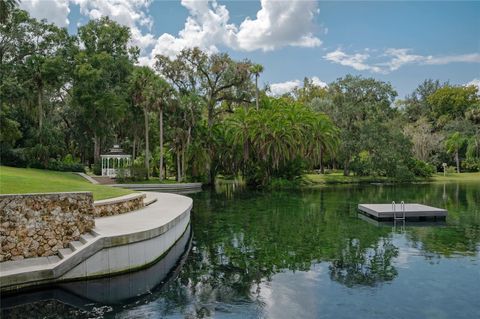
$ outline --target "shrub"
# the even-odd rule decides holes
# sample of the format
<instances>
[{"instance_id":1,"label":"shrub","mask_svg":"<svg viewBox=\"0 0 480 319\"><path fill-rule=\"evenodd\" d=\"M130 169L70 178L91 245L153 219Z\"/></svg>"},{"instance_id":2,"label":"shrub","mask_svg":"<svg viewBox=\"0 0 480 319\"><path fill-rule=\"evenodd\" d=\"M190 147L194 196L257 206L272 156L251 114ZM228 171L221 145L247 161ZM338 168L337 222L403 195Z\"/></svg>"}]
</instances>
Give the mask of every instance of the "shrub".
<instances>
[{"instance_id":1,"label":"shrub","mask_svg":"<svg viewBox=\"0 0 480 319\"><path fill-rule=\"evenodd\" d=\"M51 170L57 171L74 172L85 172L85 170L84 166L80 163L76 163L72 162L72 163L62 161L54 159L50 159L47 164L45 168Z\"/></svg>"},{"instance_id":2,"label":"shrub","mask_svg":"<svg viewBox=\"0 0 480 319\"><path fill-rule=\"evenodd\" d=\"M471 172L475 172L480 171L480 159L471 158L467 158L466 160L462 162L461 167L462 165L463 170Z\"/></svg>"},{"instance_id":3,"label":"shrub","mask_svg":"<svg viewBox=\"0 0 480 319\"><path fill-rule=\"evenodd\" d=\"M409 169L408 167L403 165L400 165L395 168L394 176L393 176L396 181L402 182L406 182L414 180L415 176L414 175Z\"/></svg>"},{"instance_id":4,"label":"shrub","mask_svg":"<svg viewBox=\"0 0 480 319\"><path fill-rule=\"evenodd\" d=\"M28 163L27 158L26 160L25 150L20 148L14 149L5 147L4 145L0 145L0 163L3 165L11 166L16 167L27 167Z\"/></svg>"},{"instance_id":5,"label":"shrub","mask_svg":"<svg viewBox=\"0 0 480 319\"><path fill-rule=\"evenodd\" d=\"M102 170L101 163L96 163L92 165L92 170L94 175L98 175L98 176L102 175Z\"/></svg>"},{"instance_id":6,"label":"shrub","mask_svg":"<svg viewBox=\"0 0 480 319\"><path fill-rule=\"evenodd\" d=\"M430 177L434 174L436 170L434 165L428 163L421 160L416 159L412 159L412 161L409 166L411 166L409 168L411 171L415 176L424 177Z\"/></svg>"},{"instance_id":7,"label":"shrub","mask_svg":"<svg viewBox=\"0 0 480 319\"><path fill-rule=\"evenodd\" d=\"M147 170L146 167L142 164L134 164L131 168L131 180L137 181L141 181L146 179L147 174Z\"/></svg>"}]
</instances>

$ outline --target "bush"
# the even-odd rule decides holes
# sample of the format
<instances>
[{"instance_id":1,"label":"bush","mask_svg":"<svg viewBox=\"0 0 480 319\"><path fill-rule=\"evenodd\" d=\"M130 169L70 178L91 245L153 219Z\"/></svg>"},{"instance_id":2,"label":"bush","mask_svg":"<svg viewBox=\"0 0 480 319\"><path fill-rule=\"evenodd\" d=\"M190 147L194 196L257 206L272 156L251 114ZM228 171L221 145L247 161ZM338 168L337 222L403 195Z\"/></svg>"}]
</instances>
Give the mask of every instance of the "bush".
<instances>
[{"instance_id":1,"label":"bush","mask_svg":"<svg viewBox=\"0 0 480 319\"><path fill-rule=\"evenodd\" d=\"M72 172L85 172L85 168L84 167L81 163L69 162L64 162L59 160L51 159L50 159L47 164L45 168L51 170L57 171Z\"/></svg>"},{"instance_id":2,"label":"bush","mask_svg":"<svg viewBox=\"0 0 480 319\"><path fill-rule=\"evenodd\" d=\"M409 168L414 175L420 177L430 177L434 174L436 170L434 165L428 163L421 160L416 159L412 159L412 161Z\"/></svg>"},{"instance_id":3,"label":"bush","mask_svg":"<svg viewBox=\"0 0 480 319\"><path fill-rule=\"evenodd\" d=\"M27 167L28 163L25 153L24 149L12 149L7 147L3 145L0 145L0 163L3 165L17 167Z\"/></svg>"},{"instance_id":4,"label":"bush","mask_svg":"<svg viewBox=\"0 0 480 319\"><path fill-rule=\"evenodd\" d=\"M134 164L131 168L131 180L137 181L141 181L146 179L147 174L147 170L146 167L142 164Z\"/></svg>"},{"instance_id":5,"label":"bush","mask_svg":"<svg viewBox=\"0 0 480 319\"><path fill-rule=\"evenodd\" d=\"M415 178L414 174L410 171L408 167L403 165L400 165L395 168L394 176L393 176L396 181L401 182L408 182L414 180Z\"/></svg>"},{"instance_id":6,"label":"bush","mask_svg":"<svg viewBox=\"0 0 480 319\"><path fill-rule=\"evenodd\" d=\"M96 163L92 165L92 170L94 175L96 175L101 176L102 174L102 168L101 163Z\"/></svg>"},{"instance_id":7,"label":"bush","mask_svg":"<svg viewBox=\"0 0 480 319\"><path fill-rule=\"evenodd\" d=\"M465 171L472 172L476 172L480 171L480 159L470 158L468 158L464 161L463 161L461 165L463 170Z\"/></svg>"},{"instance_id":8,"label":"bush","mask_svg":"<svg viewBox=\"0 0 480 319\"><path fill-rule=\"evenodd\" d=\"M448 166L446 169L446 173L449 174L457 173L457 171L455 167L453 166Z\"/></svg>"}]
</instances>

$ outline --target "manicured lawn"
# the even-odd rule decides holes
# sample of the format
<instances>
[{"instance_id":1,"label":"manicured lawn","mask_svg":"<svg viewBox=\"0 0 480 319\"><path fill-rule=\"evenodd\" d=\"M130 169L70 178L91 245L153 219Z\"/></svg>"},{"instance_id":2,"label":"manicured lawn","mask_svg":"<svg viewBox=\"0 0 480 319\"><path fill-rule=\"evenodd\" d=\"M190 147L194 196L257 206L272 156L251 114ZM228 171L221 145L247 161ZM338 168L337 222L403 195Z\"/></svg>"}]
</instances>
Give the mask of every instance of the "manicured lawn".
<instances>
[{"instance_id":1,"label":"manicured lawn","mask_svg":"<svg viewBox=\"0 0 480 319\"><path fill-rule=\"evenodd\" d=\"M117 183L122 184L177 184L178 182L174 179L167 179L160 182L160 180L156 177L152 177L148 180L131 181L119 182ZM182 182L180 183L184 183L186 182Z\"/></svg>"},{"instance_id":2,"label":"manicured lawn","mask_svg":"<svg viewBox=\"0 0 480 319\"><path fill-rule=\"evenodd\" d=\"M79 191L92 191L95 200L110 198L124 195L134 192L130 190L99 185L92 184L77 174L68 172L59 172L46 170L18 168L4 166L0 166L0 194L25 193L60 192Z\"/></svg>"},{"instance_id":3,"label":"manicured lawn","mask_svg":"<svg viewBox=\"0 0 480 319\"><path fill-rule=\"evenodd\" d=\"M363 183L386 182L388 178L382 177L360 176L344 176L342 172L334 172L329 174L307 174L304 176L304 180L307 185L310 184L350 184Z\"/></svg>"},{"instance_id":4,"label":"manicured lawn","mask_svg":"<svg viewBox=\"0 0 480 319\"><path fill-rule=\"evenodd\" d=\"M334 172L330 174L306 174L304 177L305 184L309 185L336 184L349 184L372 183L380 183L390 181L384 177L358 176L343 176L343 172ZM442 174L436 174L430 178L424 179L420 178L416 181L420 182L424 181L431 182L480 182L480 172L476 172L472 173L452 173L445 176Z\"/></svg>"},{"instance_id":5,"label":"manicured lawn","mask_svg":"<svg viewBox=\"0 0 480 319\"><path fill-rule=\"evenodd\" d=\"M469 172L467 173L454 173L446 174L446 177L442 174L435 174L432 178L433 181L438 182L452 181L453 182L480 182L480 172Z\"/></svg>"}]
</instances>

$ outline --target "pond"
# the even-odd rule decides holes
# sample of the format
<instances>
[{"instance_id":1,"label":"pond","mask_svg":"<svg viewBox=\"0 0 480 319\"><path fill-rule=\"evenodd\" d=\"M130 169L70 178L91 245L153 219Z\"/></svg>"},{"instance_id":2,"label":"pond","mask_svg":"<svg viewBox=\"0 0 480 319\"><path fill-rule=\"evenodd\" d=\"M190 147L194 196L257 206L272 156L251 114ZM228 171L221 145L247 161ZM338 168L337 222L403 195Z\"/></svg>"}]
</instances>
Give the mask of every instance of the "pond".
<instances>
[{"instance_id":1,"label":"pond","mask_svg":"<svg viewBox=\"0 0 480 319\"><path fill-rule=\"evenodd\" d=\"M327 187L320 189L256 192L226 186L221 189L193 194L192 237L189 231L180 241L166 264L158 265L139 273L94 282L80 294L73 288L74 283L19 295L2 298L2 318L84 318L372 318L480 318L480 182L390 186L380 185ZM387 203L394 200L420 203L448 209L449 214L446 222L394 222L378 223L357 213L357 203ZM130 289L134 294L112 299L112 286L114 290ZM132 286L143 281L147 291ZM106 286L111 288L107 291L99 292Z\"/></svg>"}]
</instances>

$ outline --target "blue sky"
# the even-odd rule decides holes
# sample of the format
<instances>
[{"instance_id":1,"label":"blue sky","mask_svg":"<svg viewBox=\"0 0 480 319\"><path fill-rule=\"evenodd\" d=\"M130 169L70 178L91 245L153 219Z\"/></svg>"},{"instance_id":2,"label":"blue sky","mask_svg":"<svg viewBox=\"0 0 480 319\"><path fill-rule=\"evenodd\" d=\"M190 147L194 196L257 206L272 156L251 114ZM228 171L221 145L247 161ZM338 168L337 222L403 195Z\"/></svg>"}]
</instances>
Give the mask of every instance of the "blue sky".
<instances>
[{"instance_id":1,"label":"blue sky","mask_svg":"<svg viewBox=\"0 0 480 319\"><path fill-rule=\"evenodd\" d=\"M274 92L281 93L300 84L305 76L313 78L316 83L323 85L347 74L357 74L391 82L402 98L426 78L438 79L456 84L480 83L480 1L427 1L299 1L180 1L119 0L23 0L21 6L38 18L46 18L50 21L67 28L74 34L78 26L104 14L134 30L134 44L142 48L142 63L149 64L156 53L173 56L184 47L199 46L211 53L225 51L237 59L249 59L264 66L265 70L261 77L261 82L270 84Z\"/></svg>"}]
</instances>

